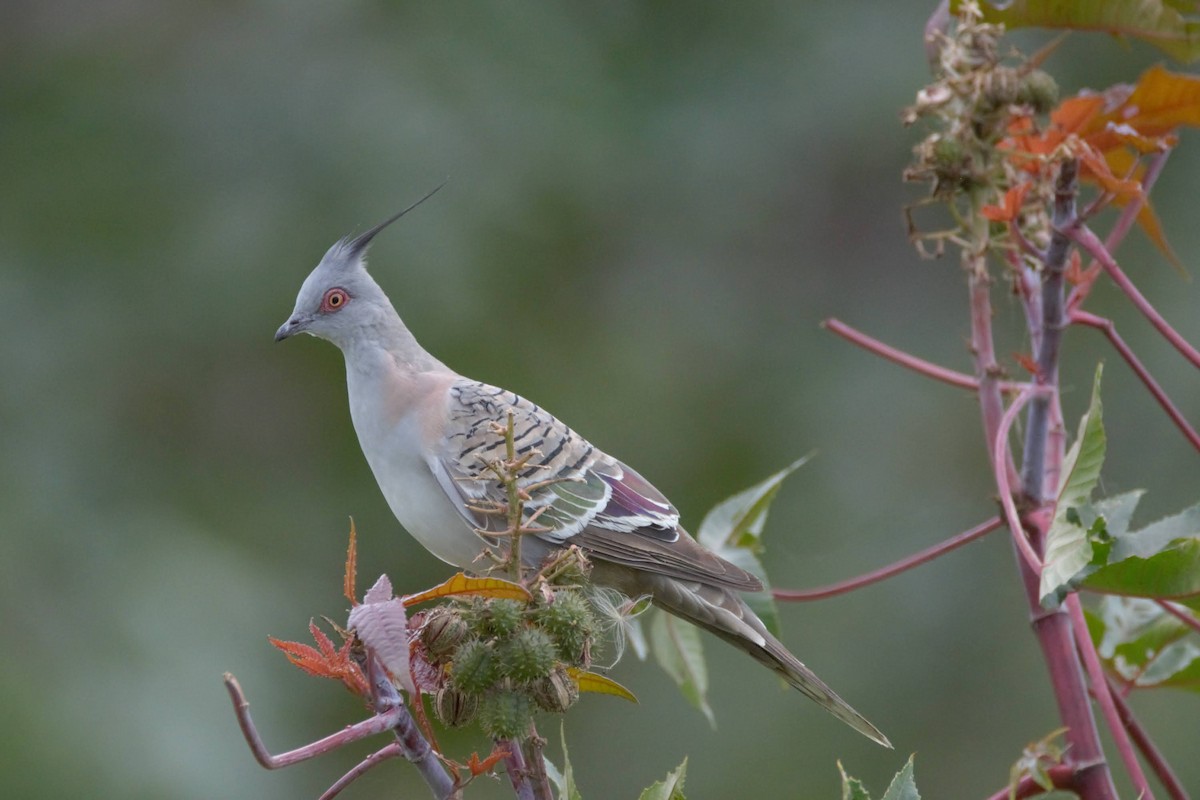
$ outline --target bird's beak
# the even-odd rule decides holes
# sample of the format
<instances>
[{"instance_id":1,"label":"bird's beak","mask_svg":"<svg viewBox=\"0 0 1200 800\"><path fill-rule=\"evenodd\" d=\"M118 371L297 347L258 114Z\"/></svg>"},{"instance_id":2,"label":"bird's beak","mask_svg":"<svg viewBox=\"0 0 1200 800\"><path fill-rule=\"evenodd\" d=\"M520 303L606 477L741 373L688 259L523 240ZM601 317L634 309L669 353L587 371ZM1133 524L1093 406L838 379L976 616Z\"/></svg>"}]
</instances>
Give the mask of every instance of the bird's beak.
<instances>
[{"instance_id":1,"label":"bird's beak","mask_svg":"<svg viewBox=\"0 0 1200 800\"><path fill-rule=\"evenodd\" d=\"M304 332L307 327L307 318L300 316L293 316L278 329L275 335L274 340L278 342L283 340L298 333Z\"/></svg>"}]
</instances>

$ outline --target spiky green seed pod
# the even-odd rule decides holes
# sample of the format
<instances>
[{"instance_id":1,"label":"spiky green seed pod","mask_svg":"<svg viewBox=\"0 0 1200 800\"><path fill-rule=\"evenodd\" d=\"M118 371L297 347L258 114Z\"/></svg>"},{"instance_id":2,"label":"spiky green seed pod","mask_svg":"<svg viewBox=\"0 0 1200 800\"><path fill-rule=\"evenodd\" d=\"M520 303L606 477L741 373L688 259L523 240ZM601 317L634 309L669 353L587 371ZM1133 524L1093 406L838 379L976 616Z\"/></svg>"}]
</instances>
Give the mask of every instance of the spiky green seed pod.
<instances>
[{"instance_id":1,"label":"spiky green seed pod","mask_svg":"<svg viewBox=\"0 0 1200 800\"><path fill-rule=\"evenodd\" d=\"M479 722L485 733L494 739L517 740L523 739L528 735L534 710L532 700L522 693L513 691L498 691L486 695L480 703Z\"/></svg>"},{"instance_id":2,"label":"spiky green seed pod","mask_svg":"<svg viewBox=\"0 0 1200 800\"><path fill-rule=\"evenodd\" d=\"M501 676L495 653L491 645L477 639L471 639L460 645L454 656L451 666L451 676L454 687L467 694L481 694L493 686Z\"/></svg>"},{"instance_id":3,"label":"spiky green seed pod","mask_svg":"<svg viewBox=\"0 0 1200 800\"><path fill-rule=\"evenodd\" d=\"M1024 76L1018 91L1018 101L1029 106L1037 113L1046 113L1053 109L1058 102L1059 90L1057 83L1051 75L1039 69L1034 69Z\"/></svg>"},{"instance_id":4,"label":"spiky green seed pod","mask_svg":"<svg viewBox=\"0 0 1200 800\"><path fill-rule=\"evenodd\" d=\"M535 624L550 634L556 645L561 659L571 665L581 665L599 626L589 602L579 591L558 591L555 595L553 602L539 607L533 616Z\"/></svg>"},{"instance_id":5,"label":"spiky green seed pod","mask_svg":"<svg viewBox=\"0 0 1200 800\"><path fill-rule=\"evenodd\" d=\"M437 691L435 696L434 709L439 719L449 727L459 727L468 723L474 718L478 710L480 702L477 695L467 694L452 687L445 687Z\"/></svg>"},{"instance_id":6,"label":"spiky green seed pod","mask_svg":"<svg viewBox=\"0 0 1200 800\"><path fill-rule=\"evenodd\" d=\"M479 636L485 638L504 638L513 634L523 626L525 603L503 599L492 599L488 600L477 598L464 612L464 617L471 630Z\"/></svg>"},{"instance_id":7,"label":"spiky green seed pod","mask_svg":"<svg viewBox=\"0 0 1200 800\"><path fill-rule=\"evenodd\" d=\"M548 634L540 629L526 627L498 646L497 655L502 673L517 683L526 683L547 677L558 661L558 650L556 644Z\"/></svg>"},{"instance_id":8,"label":"spiky green seed pod","mask_svg":"<svg viewBox=\"0 0 1200 800\"><path fill-rule=\"evenodd\" d=\"M433 609L427 616L421 631L421 641L431 661L437 663L450 658L468 634L468 626L457 609L444 606Z\"/></svg>"},{"instance_id":9,"label":"spiky green seed pod","mask_svg":"<svg viewBox=\"0 0 1200 800\"><path fill-rule=\"evenodd\" d=\"M560 665L556 668L546 677L534 683L530 688L529 693L537 705L544 710L556 713L564 713L577 701L580 695L579 687L575 680L571 678L566 669Z\"/></svg>"}]
</instances>

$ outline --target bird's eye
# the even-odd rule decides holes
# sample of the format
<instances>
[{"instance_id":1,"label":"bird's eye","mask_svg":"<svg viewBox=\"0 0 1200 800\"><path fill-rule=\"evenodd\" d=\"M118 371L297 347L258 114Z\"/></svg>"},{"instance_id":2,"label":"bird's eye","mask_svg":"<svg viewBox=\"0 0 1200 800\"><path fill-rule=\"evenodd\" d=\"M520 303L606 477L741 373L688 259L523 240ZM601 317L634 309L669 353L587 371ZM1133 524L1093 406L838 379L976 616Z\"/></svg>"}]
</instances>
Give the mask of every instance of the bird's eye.
<instances>
[{"instance_id":1,"label":"bird's eye","mask_svg":"<svg viewBox=\"0 0 1200 800\"><path fill-rule=\"evenodd\" d=\"M326 292L322 300L321 307L321 311L325 313L333 312L338 310L348 302L350 298L346 291L340 288L332 288Z\"/></svg>"}]
</instances>

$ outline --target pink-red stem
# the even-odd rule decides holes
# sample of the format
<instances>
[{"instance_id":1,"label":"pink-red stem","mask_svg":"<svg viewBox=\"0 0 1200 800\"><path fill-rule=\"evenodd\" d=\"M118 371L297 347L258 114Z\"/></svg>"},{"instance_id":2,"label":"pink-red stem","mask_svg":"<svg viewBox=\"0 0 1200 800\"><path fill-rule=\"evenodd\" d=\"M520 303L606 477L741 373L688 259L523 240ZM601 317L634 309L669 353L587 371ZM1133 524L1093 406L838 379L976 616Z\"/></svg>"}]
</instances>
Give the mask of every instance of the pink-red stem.
<instances>
[{"instance_id":1,"label":"pink-red stem","mask_svg":"<svg viewBox=\"0 0 1200 800\"><path fill-rule=\"evenodd\" d=\"M1006 787L991 795L987 800L1023 800L1046 793L1047 789L1031 776L1025 776L1018 781L1015 787ZM1054 788L1063 789L1071 789L1074 785L1077 770L1070 764L1058 764L1047 768L1044 773Z\"/></svg>"},{"instance_id":2,"label":"pink-red stem","mask_svg":"<svg viewBox=\"0 0 1200 800\"><path fill-rule=\"evenodd\" d=\"M893 347L865 334L835 318L830 318L823 321L822 326L852 343L887 360L906 368L949 385L973 391L978 390L979 382L969 375L942 367ZM1001 385L1003 390L1008 392L1019 391L1021 385L1004 381Z\"/></svg>"},{"instance_id":3,"label":"pink-red stem","mask_svg":"<svg viewBox=\"0 0 1200 800\"><path fill-rule=\"evenodd\" d=\"M1193 428L1125 342L1116 331L1112 321L1081 310L1073 310L1070 314L1070 321L1100 330L1139 378L1147 389L1195 449L1200 450L1200 434Z\"/></svg>"},{"instance_id":4,"label":"pink-red stem","mask_svg":"<svg viewBox=\"0 0 1200 800\"><path fill-rule=\"evenodd\" d=\"M1117 285L1129 298L1134 305L1172 346L1196 368L1200 368L1200 352L1183 338L1157 311L1124 273L1101 241L1086 225L1080 225L1067 232L1068 236L1100 263L1102 267Z\"/></svg>"},{"instance_id":5,"label":"pink-red stem","mask_svg":"<svg viewBox=\"0 0 1200 800\"><path fill-rule=\"evenodd\" d=\"M1086 621L1078 594L1072 593L1065 600L1076 638L1076 644L1088 672L1093 694L1097 701L1106 720L1118 752L1128 772L1135 789L1142 800L1153 800L1154 796L1135 753L1126 728L1117 709L1098 655L1088 633Z\"/></svg>"},{"instance_id":6,"label":"pink-red stem","mask_svg":"<svg viewBox=\"0 0 1200 800\"><path fill-rule=\"evenodd\" d=\"M1157 604L1170 614L1174 616L1187 626L1200 633L1200 621L1193 615L1187 612L1181 610L1171 602L1158 599Z\"/></svg>"},{"instance_id":7,"label":"pink-red stem","mask_svg":"<svg viewBox=\"0 0 1200 800\"><path fill-rule=\"evenodd\" d=\"M798 602L818 600L843 594L882 581L933 560L1002 527L1005 522L998 516L953 537L886 566L853 578L821 587L806 590L774 589L771 593L776 600Z\"/></svg>"},{"instance_id":8,"label":"pink-red stem","mask_svg":"<svg viewBox=\"0 0 1200 800\"><path fill-rule=\"evenodd\" d=\"M1189 800L1188 794L1169 764L1139 723L1118 687L1109 679L1107 684L1114 703L1123 725L1172 800Z\"/></svg>"}]
</instances>

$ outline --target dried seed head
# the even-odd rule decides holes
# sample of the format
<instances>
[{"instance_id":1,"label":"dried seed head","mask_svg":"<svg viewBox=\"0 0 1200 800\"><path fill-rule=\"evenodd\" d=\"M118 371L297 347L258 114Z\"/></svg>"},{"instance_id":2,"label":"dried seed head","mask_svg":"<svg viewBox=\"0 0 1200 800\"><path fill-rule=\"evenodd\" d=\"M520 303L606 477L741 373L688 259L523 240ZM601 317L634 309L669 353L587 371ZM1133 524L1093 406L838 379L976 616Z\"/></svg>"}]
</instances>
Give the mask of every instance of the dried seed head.
<instances>
[{"instance_id":1,"label":"dried seed head","mask_svg":"<svg viewBox=\"0 0 1200 800\"><path fill-rule=\"evenodd\" d=\"M478 696L464 693L452 687L444 687L437 692L435 696L434 710L440 720L449 727L460 727L471 721L475 716L478 710L480 702Z\"/></svg>"},{"instance_id":2,"label":"dried seed head","mask_svg":"<svg viewBox=\"0 0 1200 800\"><path fill-rule=\"evenodd\" d=\"M549 675L533 684L530 693L537 705L544 710L556 713L564 713L577 701L580 695L579 687L575 680L571 678L564 667L560 666L555 669Z\"/></svg>"}]
</instances>

